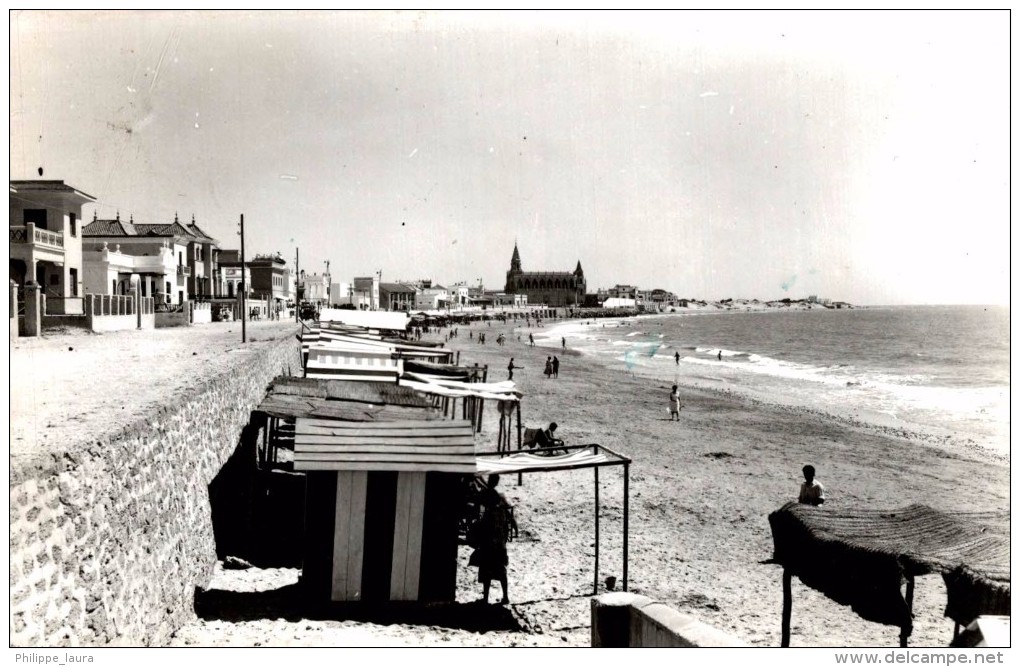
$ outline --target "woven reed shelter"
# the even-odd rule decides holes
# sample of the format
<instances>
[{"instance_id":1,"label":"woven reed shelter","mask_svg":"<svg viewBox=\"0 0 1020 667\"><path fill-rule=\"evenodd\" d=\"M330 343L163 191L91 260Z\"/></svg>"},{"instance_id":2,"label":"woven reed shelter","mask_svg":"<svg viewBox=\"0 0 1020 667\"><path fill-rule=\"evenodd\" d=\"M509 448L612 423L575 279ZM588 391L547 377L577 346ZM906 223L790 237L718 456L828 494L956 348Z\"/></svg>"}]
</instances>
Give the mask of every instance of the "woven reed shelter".
<instances>
[{"instance_id":1,"label":"woven reed shelter","mask_svg":"<svg viewBox=\"0 0 1020 667\"><path fill-rule=\"evenodd\" d=\"M958 624L968 624L976 615L1009 613L1009 512L944 512L920 504L894 510L856 510L789 503L768 516L774 542L774 560L784 568L783 589L782 646L790 646L791 576L797 576L803 583L839 603L850 606L863 619L900 627L900 645L905 647L912 630L912 610L914 577L938 572L946 579L950 602L946 613ZM906 583L906 594L900 591Z\"/></svg>"}]
</instances>

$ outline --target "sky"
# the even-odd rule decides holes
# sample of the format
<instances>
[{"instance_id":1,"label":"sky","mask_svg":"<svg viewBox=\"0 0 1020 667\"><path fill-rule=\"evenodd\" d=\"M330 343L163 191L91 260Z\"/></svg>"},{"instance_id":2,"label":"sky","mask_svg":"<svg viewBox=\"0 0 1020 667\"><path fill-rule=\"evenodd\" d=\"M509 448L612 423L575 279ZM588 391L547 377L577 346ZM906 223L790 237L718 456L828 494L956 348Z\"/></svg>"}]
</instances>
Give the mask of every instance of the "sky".
<instances>
[{"instance_id":1,"label":"sky","mask_svg":"<svg viewBox=\"0 0 1020 667\"><path fill-rule=\"evenodd\" d=\"M330 271L335 282L380 272L384 281L421 279L502 288L516 242L525 271L572 271L580 260L590 292L620 283L701 299L824 297L858 304L1009 303L1010 43L1008 12L571 12L375 11L359 12L22 11L10 19L10 178L60 179L98 199L83 214L153 223L194 219L225 248L238 248L237 220L244 213L247 254L278 252L307 271Z\"/></svg>"}]
</instances>

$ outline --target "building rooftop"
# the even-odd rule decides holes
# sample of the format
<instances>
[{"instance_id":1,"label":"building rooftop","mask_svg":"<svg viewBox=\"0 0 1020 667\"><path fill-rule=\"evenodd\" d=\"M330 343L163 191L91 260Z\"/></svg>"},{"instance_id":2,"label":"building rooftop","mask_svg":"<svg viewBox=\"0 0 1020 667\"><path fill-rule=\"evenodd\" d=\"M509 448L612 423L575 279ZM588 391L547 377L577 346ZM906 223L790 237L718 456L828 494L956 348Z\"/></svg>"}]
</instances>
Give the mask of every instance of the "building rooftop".
<instances>
[{"instance_id":1,"label":"building rooftop","mask_svg":"<svg viewBox=\"0 0 1020 667\"><path fill-rule=\"evenodd\" d=\"M10 180L10 187L12 191L21 193L34 191L63 193L77 197L89 202L95 202L96 198L73 187L66 184L61 180Z\"/></svg>"},{"instance_id":2,"label":"building rooftop","mask_svg":"<svg viewBox=\"0 0 1020 667\"><path fill-rule=\"evenodd\" d=\"M393 293L417 293L416 289L412 287L398 283L380 283L379 287L382 290Z\"/></svg>"}]
</instances>

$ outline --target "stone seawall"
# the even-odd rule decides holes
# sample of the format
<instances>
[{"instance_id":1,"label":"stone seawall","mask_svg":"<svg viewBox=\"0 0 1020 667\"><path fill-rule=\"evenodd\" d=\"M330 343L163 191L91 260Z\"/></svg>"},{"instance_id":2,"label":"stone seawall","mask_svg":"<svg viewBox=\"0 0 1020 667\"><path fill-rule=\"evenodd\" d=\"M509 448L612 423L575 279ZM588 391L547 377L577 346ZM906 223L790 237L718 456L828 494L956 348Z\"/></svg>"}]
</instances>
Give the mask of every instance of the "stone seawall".
<instances>
[{"instance_id":1,"label":"stone seawall","mask_svg":"<svg viewBox=\"0 0 1020 667\"><path fill-rule=\"evenodd\" d=\"M194 387L185 402L158 408L150 417L98 442L76 445L45 458L12 458L10 498L11 645L28 647L122 645L139 646L162 645L178 627L194 618L194 590L207 585L217 559L208 486L238 445L240 434L275 376L300 369L299 347L291 335L242 357L230 371Z\"/></svg>"}]
</instances>

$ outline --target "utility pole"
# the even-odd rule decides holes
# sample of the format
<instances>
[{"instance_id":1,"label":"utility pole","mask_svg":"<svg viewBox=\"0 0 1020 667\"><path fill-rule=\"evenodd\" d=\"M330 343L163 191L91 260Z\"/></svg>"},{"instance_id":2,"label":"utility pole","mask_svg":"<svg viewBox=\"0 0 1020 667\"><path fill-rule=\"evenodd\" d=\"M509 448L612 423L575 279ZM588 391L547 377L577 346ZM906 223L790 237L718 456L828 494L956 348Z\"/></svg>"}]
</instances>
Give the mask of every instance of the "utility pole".
<instances>
[{"instance_id":1,"label":"utility pole","mask_svg":"<svg viewBox=\"0 0 1020 667\"><path fill-rule=\"evenodd\" d=\"M296 248L295 271L295 316L296 322L301 323L301 318L300 314L301 306L301 291L299 265L299 261L300 253L299 248Z\"/></svg>"},{"instance_id":2,"label":"utility pole","mask_svg":"<svg viewBox=\"0 0 1020 667\"><path fill-rule=\"evenodd\" d=\"M331 301L331 277L329 269L330 265L330 261L325 259L326 271L326 307L328 308L332 306Z\"/></svg>"},{"instance_id":3,"label":"utility pole","mask_svg":"<svg viewBox=\"0 0 1020 667\"><path fill-rule=\"evenodd\" d=\"M245 253L244 214L240 214L240 221L241 251L241 267L242 271L241 278L241 304L242 326L242 342L246 344L246 322L247 318L246 297L247 286L245 274L246 270Z\"/></svg>"}]
</instances>

